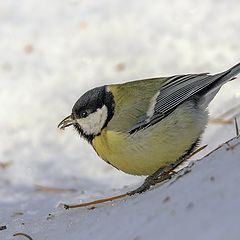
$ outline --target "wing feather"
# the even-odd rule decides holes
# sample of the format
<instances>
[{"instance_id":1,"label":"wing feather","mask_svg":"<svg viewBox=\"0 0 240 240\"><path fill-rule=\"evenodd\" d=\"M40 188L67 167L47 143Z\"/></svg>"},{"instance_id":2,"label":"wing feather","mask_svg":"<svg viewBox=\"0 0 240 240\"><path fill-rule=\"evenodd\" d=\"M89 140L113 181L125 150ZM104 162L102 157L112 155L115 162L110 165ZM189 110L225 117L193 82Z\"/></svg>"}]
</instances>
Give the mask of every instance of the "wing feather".
<instances>
[{"instance_id":1,"label":"wing feather","mask_svg":"<svg viewBox=\"0 0 240 240\"><path fill-rule=\"evenodd\" d=\"M232 77L230 73L231 69L224 72L214 75L209 75L208 73L180 75L174 76L167 78L164 84L161 88L158 96L157 96L155 105L153 113L151 116L147 115L141 117L137 123L129 130L130 135L131 134L141 129L146 128L160 121L170 114L170 113L176 109L176 107L188 99L203 92L207 92L214 88L219 87L228 80Z\"/></svg>"}]
</instances>

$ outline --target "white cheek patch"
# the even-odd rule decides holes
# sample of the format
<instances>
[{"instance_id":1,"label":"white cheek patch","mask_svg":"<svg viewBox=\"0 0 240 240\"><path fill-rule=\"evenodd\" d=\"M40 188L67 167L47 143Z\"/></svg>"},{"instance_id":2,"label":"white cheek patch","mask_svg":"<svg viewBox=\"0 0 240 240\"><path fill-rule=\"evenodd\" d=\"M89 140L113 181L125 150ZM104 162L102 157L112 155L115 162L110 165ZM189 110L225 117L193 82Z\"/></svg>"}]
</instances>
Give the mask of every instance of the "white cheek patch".
<instances>
[{"instance_id":1,"label":"white cheek patch","mask_svg":"<svg viewBox=\"0 0 240 240\"><path fill-rule=\"evenodd\" d=\"M97 110L97 111L90 114L85 118L77 119L77 121L81 128L86 134L91 135L95 135L99 134L107 119L108 115L108 111L106 106L104 104L103 107L98 109Z\"/></svg>"}]
</instances>

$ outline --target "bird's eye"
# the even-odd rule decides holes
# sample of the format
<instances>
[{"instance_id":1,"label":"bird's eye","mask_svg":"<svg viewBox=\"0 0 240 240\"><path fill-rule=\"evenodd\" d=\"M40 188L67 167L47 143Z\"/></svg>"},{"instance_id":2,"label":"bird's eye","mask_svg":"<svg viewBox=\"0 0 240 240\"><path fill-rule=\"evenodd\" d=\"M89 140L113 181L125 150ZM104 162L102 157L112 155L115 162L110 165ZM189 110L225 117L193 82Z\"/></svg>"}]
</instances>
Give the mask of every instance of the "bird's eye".
<instances>
[{"instance_id":1,"label":"bird's eye","mask_svg":"<svg viewBox=\"0 0 240 240\"><path fill-rule=\"evenodd\" d=\"M88 115L87 111L83 111L81 114L81 117L84 118L88 116Z\"/></svg>"}]
</instances>

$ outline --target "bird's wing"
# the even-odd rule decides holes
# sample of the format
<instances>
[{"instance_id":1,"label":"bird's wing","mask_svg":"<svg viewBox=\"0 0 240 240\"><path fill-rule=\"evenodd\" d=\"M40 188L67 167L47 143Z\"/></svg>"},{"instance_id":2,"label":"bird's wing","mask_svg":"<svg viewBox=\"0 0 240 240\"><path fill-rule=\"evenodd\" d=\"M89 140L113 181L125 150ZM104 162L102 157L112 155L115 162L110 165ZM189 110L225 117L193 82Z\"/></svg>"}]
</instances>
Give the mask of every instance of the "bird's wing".
<instances>
[{"instance_id":1,"label":"bird's wing","mask_svg":"<svg viewBox=\"0 0 240 240\"><path fill-rule=\"evenodd\" d=\"M220 88L224 83L228 81L240 72L240 63L232 68L224 72L214 75L208 75L207 73L199 74L194 74L180 75L174 76L167 78L164 84L160 89L159 93L155 100L155 104L151 114L147 114L141 117L138 121L133 127L129 129L129 133L131 134L141 129L143 129L153 125L163 119L176 109L176 107L191 97L204 94L214 89Z\"/></svg>"}]
</instances>

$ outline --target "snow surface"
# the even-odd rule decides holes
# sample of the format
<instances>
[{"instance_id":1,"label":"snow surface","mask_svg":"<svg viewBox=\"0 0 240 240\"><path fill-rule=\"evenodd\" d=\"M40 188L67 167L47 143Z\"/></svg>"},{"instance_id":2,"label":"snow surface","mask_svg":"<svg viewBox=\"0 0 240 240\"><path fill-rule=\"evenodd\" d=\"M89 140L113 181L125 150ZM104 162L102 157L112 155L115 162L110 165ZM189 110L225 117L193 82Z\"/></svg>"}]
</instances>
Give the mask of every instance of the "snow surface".
<instances>
[{"instance_id":1,"label":"snow surface","mask_svg":"<svg viewBox=\"0 0 240 240\"><path fill-rule=\"evenodd\" d=\"M90 146L79 138L73 130L60 131L55 127L63 117L70 113L73 102L87 90L100 85L150 77L192 72L220 72L239 62L240 12L240 0L198 0L194 1L122 0L60 0L43 1L23 0L1 0L0 5L0 124L0 226L6 225L8 229L0 231L0 240L13 239L12 235L16 232L24 232L36 239L127 239L135 240L150 239L220 239L236 240L240 238L239 219L240 213L239 206L240 194L238 184L240 179L239 168L239 144L232 150L228 150L226 145L192 167L191 172L176 181L172 180L147 193L111 203L103 204L93 210L84 209L64 210L60 203L76 203L119 194L134 188L142 182L143 178L127 175L109 166L99 159ZM225 85L210 106L211 117L217 117L232 107L240 105L240 83L239 79ZM192 159L200 158L227 140L235 136L235 128L233 124L223 125L209 124L203 137L202 145L208 143L208 147ZM66 192L55 192L38 191L37 185L74 190ZM3 163L11 163L6 169L1 167ZM230 145L238 144L240 139L235 139Z\"/></svg>"}]
</instances>

